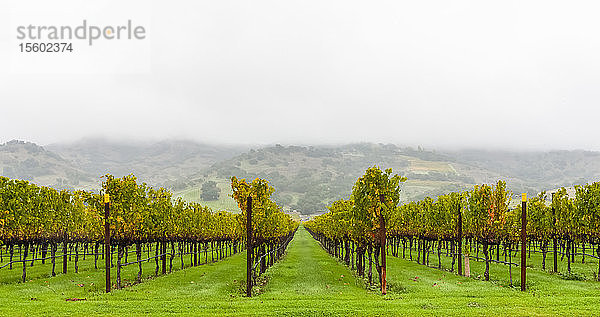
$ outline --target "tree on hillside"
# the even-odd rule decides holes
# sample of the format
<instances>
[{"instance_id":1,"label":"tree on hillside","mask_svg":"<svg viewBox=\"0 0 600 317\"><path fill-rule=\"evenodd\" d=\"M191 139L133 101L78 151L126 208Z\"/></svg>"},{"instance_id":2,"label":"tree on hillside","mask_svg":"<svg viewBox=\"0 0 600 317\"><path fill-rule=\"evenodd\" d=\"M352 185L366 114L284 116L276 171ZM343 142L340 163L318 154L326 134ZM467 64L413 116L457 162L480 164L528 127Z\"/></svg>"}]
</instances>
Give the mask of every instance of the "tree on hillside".
<instances>
[{"instance_id":1,"label":"tree on hillside","mask_svg":"<svg viewBox=\"0 0 600 317\"><path fill-rule=\"evenodd\" d=\"M202 191L201 195L201 199L204 201L210 201L219 200L220 190L216 185L216 182L212 181L208 181L203 184L201 189Z\"/></svg>"}]
</instances>

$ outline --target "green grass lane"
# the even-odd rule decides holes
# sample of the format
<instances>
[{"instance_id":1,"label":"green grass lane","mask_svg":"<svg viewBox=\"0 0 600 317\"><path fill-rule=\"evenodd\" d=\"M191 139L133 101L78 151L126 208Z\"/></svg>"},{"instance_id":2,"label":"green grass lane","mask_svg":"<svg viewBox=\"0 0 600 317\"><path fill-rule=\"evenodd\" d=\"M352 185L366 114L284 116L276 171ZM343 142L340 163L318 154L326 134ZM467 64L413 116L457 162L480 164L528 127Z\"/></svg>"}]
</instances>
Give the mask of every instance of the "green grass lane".
<instances>
[{"instance_id":1,"label":"green grass lane","mask_svg":"<svg viewBox=\"0 0 600 317\"><path fill-rule=\"evenodd\" d=\"M304 228L300 226L295 237L288 247L287 255L282 260L267 271L269 281L263 294L258 296L261 300L262 304L257 312L266 314L273 313L283 315L316 315L321 316L340 315L344 316L353 315L364 310L361 304L365 301L381 302L380 296L366 291L363 283L355 278L350 270L345 266L339 263L325 251L321 247Z\"/></svg>"}]
</instances>

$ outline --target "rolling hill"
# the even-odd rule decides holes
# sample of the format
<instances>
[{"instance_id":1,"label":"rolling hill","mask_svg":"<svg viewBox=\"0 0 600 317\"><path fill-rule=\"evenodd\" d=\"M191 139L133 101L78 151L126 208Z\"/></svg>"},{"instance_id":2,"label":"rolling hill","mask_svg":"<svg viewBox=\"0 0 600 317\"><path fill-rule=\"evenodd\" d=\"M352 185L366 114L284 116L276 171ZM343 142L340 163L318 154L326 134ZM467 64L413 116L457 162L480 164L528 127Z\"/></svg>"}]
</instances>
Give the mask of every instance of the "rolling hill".
<instances>
[{"instance_id":1,"label":"rolling hill","mask_svg":"<svg viewBox=\"0 0 600 317\"><path fill-rule=\"evenodd\" d=\"M176 190L186 189L191 185L186 182L189 175L209 167L216 162L230 158L246 150L246 147L224 146L210 145L184 140L167 140L156 142L112 141L100 138L95 139L86 139L71 143L53 144L45 147L64 158L83 170L97 177L109 173L120 176L133 173L138 179L151 185L167 187Z\"/></svg>"},{"instance_id":2,"label":"rolling hill","mask_svg":"<svg viewBox=\"0 0 600 317\"><path fill-rule=\"evenodd\" d=\"M472 150L436 151L385 144L362 143L333 146L268 146L251 149L241 146L224 146L203 144L191 141L174 140L155 142L119 142L100 139L87 139L72 143L54 144L44 147L21 141L12 141L0 146L0 171L4 176L30 180L38 184L69 189L79 188L98 189L101 175L109 173L119 176L133 173L141 180L151 185L170 188L176 195L190 201L197 201L216 209L237 210L237 206L230 196L229 177L234 176L251 179L257 177L268 179L276 189L274 199L288 211L296 210L305 214L323 211L329 203L337 199L348 197L356 180L370 166L376 165L382 168L392 168L394 172L408 177L408 181L402 185L401 199L405 201L471 188L475 184L495 182L499 179L506 180L510 189L515 193L526 192L533 195L540 191L598 180L600 176L600 153L585 151L524 152ZM201 200L202 185L213 180L220 191L219 199L212 201Z\"/></svg>"},{"instance_id":3,"label":"rolling hill","mask_svg":"<svg viewBox=\"0 0 600 317\"><path fill-rule=\"evenodd\" d=\"M230 175L252 179L256 177L268 179L277 190L275 200L289 210L297 210L303 213L324 210L325 206L337 199L348 197L357 178L361 176L367 167L377 165L383 168L392 168L394 172L408 177L408 181L402 185L401 200L407 201L471 188L474 184L493 183L500 179L507 181L509 188L515 193L526 192L532 195L544 190L549 190L562 186L570 186L600 179L600 153L580 151L530 152L532 153L470 150L451 152L438 152L386 144L363 143L326 147L276 146L250 150L231 159L216 163L209 168L190 177L190 182L197 184L179 194L187 199L200 201L198 186L207 181L216 181L224 194L229 192L228 185ZM223 207L236 205L226 195L221 195L218 205Z\"/></svg>"},{"instance_id":4,"label":"rolling hill","mask_svg":"<svg viewBox=\"0 0 600 317\"><path fill-rule=\"evenodd\" d=\"M59 189L90 188L94 186L95 181L92 174L76 167L69 161L57 154L33 143L13 140L4 144L0 144L0 175L11 178L24 179L43 185L50 186Z\"/></svg>"}]
</instances>

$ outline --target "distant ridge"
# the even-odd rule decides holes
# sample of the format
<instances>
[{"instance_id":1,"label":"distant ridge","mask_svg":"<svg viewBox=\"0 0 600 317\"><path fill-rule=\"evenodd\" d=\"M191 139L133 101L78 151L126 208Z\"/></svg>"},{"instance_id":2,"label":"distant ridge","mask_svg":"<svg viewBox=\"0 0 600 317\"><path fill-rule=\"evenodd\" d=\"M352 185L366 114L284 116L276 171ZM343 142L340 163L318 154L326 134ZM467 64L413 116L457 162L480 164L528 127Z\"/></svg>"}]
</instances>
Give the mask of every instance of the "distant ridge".
<instances>
[{"instance_id":1,"label":"distant ridge","mask_svg":"<svg viewBox=\"0 0 600 317\"><path fill-rule=\"evenodd\" d=\"M348 196L356 179L370 166L377 165L383 168L392 168L394 172L409 177L402 189L402 200L406 201L471 188L474 184L491 183L501 179L507 181L509 188L515 193L526 192L532 195L542 191L600 180L600 152L586 151L560 151L532 152L471 150L435 151L387 144L359 143L334 146L267 146L250 149L242 146L210 145L187 140L166 140L154 142L117 141L102 139L85 139L76 142L54 144L43 147L30 142L14 140L0 145L0 172L3 176L29 180L39 184L62 189L98 189L101 175L108 173L120 176L132 173L151 186L161 186L171 189L180 197L204 203L217 209L238 209L230 197L229 179L232 175L248 178L260 177L268 179L276 189L275 198L285 209L309 213L325 209L331 201ZM206 181L215 181L221 192L218 201L204 202L200 199L200 188Z\"/></svg>"}]
</instances>

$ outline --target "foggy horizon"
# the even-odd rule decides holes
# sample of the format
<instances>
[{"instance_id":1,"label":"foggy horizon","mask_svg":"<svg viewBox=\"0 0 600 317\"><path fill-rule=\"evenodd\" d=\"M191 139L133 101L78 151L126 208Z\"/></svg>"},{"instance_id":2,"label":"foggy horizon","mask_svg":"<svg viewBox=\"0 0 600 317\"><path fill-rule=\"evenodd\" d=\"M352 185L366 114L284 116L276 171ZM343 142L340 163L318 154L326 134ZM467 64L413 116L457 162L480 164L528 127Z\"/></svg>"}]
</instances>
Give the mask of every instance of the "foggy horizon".
<instances>
[{"instance_id":1,"label":"foggy horizon","mask_svg":"<svg viewBox=\"0 0 600 317\"><path fill-rule=\"evenodd\" d=\"M523 153L534 152L575 151L579 151L600 152L600 150L577 148L541 148L531 147L489 146L481 145L477 146L463 145L452 146L444 145L437 146L433 145L414 143L382 142L378 142L366 140L342 142L285 142L251 143L218 142L207 140L190 138L183 136L179 137L159 138L133 138L114 137L98 135L92 135L70 140L70 139L47 143L41 143L25 139L0 139L0 145L5 144L11 141L17 141L30 142L43 147L48 147L62 145L69 145L88 142L103 142L120 145L143 146L149 146L157 143L170 142L189 142L201 145L223 147L257 149L279 145L286 147L293 146L308 147L312 146L319 147L337 147L354 144L381 144L386 145L391 144L400 148L409 147L415 149L421 148L426 151L441 151L445 152L464 151L505 152L519 152Z\"/></svg>"}]
</instances>

